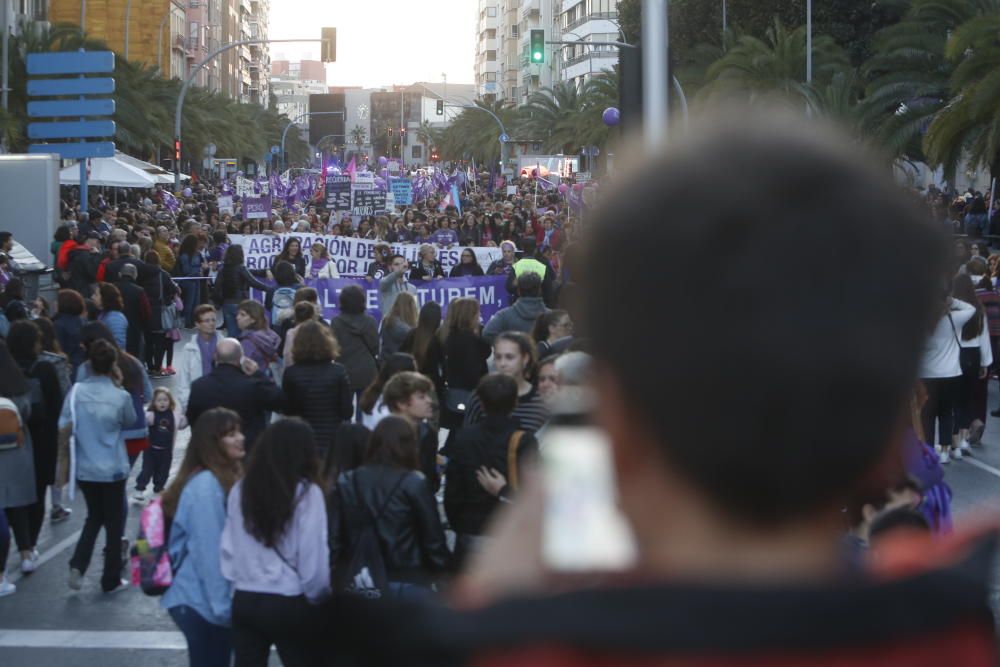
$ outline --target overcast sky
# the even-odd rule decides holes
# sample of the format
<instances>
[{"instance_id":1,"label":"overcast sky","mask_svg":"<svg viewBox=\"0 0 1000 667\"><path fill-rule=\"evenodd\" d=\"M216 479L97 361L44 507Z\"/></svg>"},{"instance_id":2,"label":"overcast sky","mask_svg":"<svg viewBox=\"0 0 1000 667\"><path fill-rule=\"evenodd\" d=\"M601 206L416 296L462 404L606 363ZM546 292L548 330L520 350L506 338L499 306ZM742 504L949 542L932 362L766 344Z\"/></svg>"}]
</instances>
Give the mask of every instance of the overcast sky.
<instances>
[{"instance_id":1,"label":"overcast sky","mask_svg":"<svg viewBox=\"0 0 1000 667\"><path fill-rule=\"evenodd\" d=\"M450 83L474 83L474 59L477 0L271 0L269 35L273 39L319 38L320 28L326 26L337 27L337 62L326 65L328 85L358 85L373 87L422 81L439 82L445 72ZM321 45L317 43L271 45L272 60L319 59Z\"/></svg>"}]
</instances>

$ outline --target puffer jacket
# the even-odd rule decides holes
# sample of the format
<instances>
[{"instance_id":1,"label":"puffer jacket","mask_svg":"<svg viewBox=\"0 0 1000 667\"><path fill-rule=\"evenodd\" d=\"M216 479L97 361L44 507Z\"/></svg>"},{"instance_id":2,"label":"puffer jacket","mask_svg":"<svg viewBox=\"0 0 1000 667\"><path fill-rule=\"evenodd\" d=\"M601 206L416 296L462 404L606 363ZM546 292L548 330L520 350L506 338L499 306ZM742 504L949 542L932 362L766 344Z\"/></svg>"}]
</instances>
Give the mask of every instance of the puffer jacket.
<instances>
[{"instance_id":1,"label":"puffer jacket","mask_svg":"<svg viewBox=\"0 0 1000 667\"><path fill-rule=\"evenodd\" d=\"M345 367L341 363L321 362L304 362L287 367L283 376L282 388L285 395L286 414L301 417L312 426L321 455L325 457L327 448L335 446L335 435L340 423L350 422L353 415L353 395Z\"/></svg>"},{"instance_id":2,"label":"puffer jacket","mask_svg":"<svg viewBox=\"0 0 1000 667\"><path fill-rule=\"evenodd\" d=\"M279 360L280 336L274 331L270 329L246 330L241 336L240 340L245 355L257 363L261 370L266 370L271 363Z\"/></svg>"},{"instance_id":3,"label":"puffer jacket","mask_svg":"<svg viewBox=\"0 0 1000 667\"><path fill-rule=\"evenodd\" d=\"M378 344L377 326L374 318L366 313L360 314L341 314L331 320L330 327L341 348L341 354L339 361L346 367L351 387L356 391L361 391L373 381L377 372L376 359Z\"/></svg>"},{"instance_id":4,"label":"puffer jacket","mask_svg":"<svg viewBox=\"0 0 1000 667\"><path fill-rule=\"evenodd\" d=\"M375 528L381 547L389 582L428 583L449 570L452 562L435 501L425 477L419 472L378 465L367 465L342 474L330 499L331 562L349 558L362 528L385 506Z\"/></svg>"}]
</instances>

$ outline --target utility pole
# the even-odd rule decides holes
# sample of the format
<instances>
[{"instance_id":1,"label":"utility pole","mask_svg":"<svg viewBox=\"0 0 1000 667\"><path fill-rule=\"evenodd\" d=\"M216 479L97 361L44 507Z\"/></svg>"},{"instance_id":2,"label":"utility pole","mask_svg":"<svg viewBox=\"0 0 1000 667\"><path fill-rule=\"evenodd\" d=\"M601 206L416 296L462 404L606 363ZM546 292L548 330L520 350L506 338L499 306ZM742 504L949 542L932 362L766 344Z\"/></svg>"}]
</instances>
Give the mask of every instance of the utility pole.
<instances>
[{"instance_id":1,"label":"utility pole","mask_svg":"<svg viewBox=\"0 0 1000 667\"><path fill-rule=\"evenodd\" d=\"M9 63L9 34L10 30L9 11L10 0L0 0L2 3L2 27L3 31L2 38L2 64L0 64L2 68L2 92L0 92L0 105L4 111L8 111Z\"/></svg>"},{"instance_id":2,"label":"utility pole","mask_svg":"<svg viewBox=\"0 0 1000 667\"><path fill-rule=\"evenodd\" d=\"M669 40L668 0L643 0L642 7L643 111L643 128L647 150L655 150L667 140L669 120L669 87L668 74Z\"/></svg>"}]
</instances>

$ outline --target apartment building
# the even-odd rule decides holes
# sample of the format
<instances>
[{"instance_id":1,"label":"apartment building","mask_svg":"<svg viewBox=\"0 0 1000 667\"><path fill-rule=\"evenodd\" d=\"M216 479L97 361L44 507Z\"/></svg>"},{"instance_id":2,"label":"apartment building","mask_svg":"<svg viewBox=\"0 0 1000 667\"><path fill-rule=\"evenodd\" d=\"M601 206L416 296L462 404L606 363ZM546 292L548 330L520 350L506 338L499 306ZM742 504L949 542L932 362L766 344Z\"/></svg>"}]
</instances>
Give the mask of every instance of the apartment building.
<instances>
[{"instance_id":1,"label":"apartment building","mask_svg":"<svg viewBox=\"0 0 1000 667\"><path fill-rule=\"evenodd\" d=\"M617 47L593 45L589 42L607 42L619 40L619 29L617 13L617 0L557 0L556 15L556 26L560 41L572 41L578 44L556 46L556 55L553 59L556 66L556 80L575 83L579 88L587 80L605 70L611 70L618 63L618 51Z\"/></svg>"}]
</instances>

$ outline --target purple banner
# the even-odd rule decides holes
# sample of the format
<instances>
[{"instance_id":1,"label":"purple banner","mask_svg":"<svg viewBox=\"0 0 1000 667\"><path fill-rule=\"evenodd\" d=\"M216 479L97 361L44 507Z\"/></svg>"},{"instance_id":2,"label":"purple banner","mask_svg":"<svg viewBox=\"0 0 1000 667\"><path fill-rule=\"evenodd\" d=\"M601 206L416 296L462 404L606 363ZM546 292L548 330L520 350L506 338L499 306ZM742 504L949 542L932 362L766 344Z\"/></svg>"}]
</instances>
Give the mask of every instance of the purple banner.
<instances>
[{"instance_id":1,"label":"purple banner","mask_svg":"<svg viewBox=\"0 0 1000 667\"><path fill-rule=\"evenodd\" d=\"M510 305L510 298L505 288L506 276L486 276L477 277L446 278L432 281L417 281L413 283L417 291L415 295L420 306L429 301L440 303L445 313L449 302L464 296L478 299L483 325L501 309ZM339 314L339 292L348 285L357 284L367 291L367 311L378 321L382 315L379 306L378 281L357 279L306 279L304 284L317 289L324 319L328 321ZM266 295L255 289L251 291L251 297L264 304Z\"/></svg>"},{"instance_id":2,"label":"purple banner","mask_svg":"<svg viewBox=\"0 0 1000 667\"><path fill-rule=\"evenodd\" d=\"M256 219L266 219L270 217L272 206L272 201L270 195L255 197L245 197L243 201L243 217L245 220Z\"/></svg>"}]
</instances>

